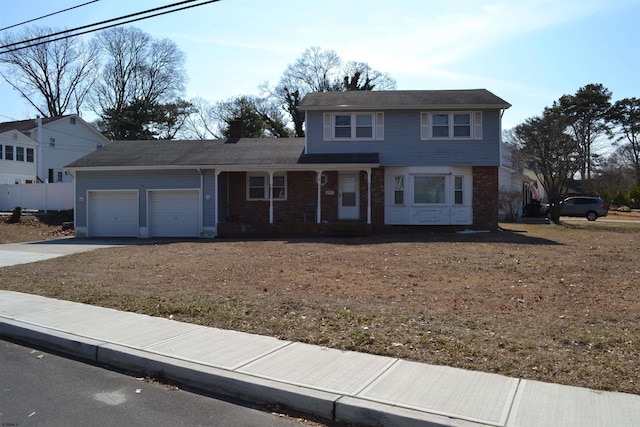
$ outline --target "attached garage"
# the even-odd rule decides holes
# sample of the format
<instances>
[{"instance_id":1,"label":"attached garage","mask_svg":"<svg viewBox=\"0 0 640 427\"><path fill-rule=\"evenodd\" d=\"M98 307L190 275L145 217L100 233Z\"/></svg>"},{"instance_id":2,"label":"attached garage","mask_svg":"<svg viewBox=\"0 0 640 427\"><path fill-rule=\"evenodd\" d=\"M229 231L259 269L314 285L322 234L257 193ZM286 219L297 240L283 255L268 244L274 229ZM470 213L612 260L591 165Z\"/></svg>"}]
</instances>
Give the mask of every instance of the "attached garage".
<instances>
[{"instance_id":1,"label":"attached garage","mask_svg":"<svg viewBox=\"0 0 640 427\"><path fill-rule=\"evenodd\" d=\"M88 191L88 233L89 237L138 237L139 224L138 221L138 190L126 190L122 191Z\"/></svg>"},{"instance_id":2,"label":"attached garage","mask_svg":"<svg viewBox=\"0 0 640 427\"><path fill-rule=\"evenodd\" d=\"M149 237L199 237L201 230L200 199L200 194L199 190L148 190L148 199Z\"/></svg>"}]
</instances>

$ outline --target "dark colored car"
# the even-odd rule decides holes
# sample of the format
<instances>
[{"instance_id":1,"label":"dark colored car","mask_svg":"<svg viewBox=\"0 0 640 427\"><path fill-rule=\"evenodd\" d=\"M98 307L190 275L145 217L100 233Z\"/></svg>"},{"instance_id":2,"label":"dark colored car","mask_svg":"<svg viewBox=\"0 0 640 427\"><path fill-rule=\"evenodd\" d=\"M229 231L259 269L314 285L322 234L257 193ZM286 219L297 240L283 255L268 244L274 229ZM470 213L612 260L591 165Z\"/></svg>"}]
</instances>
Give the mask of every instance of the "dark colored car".
<instances>
[{"instance_id":1,"label":"dark colored car","mask_svg":"<svg viewBox=\"0 0 640 427\"><path fill-rule=\"evenodd\" d=\"M608 210L608 206L601 198L593 197L576 196L574 197L569 197L560 202L560 215L563 216L586 217L590 221L595 221L598 217L603 216L601 217L607 216Z\"/></svg>"}]
</instances>

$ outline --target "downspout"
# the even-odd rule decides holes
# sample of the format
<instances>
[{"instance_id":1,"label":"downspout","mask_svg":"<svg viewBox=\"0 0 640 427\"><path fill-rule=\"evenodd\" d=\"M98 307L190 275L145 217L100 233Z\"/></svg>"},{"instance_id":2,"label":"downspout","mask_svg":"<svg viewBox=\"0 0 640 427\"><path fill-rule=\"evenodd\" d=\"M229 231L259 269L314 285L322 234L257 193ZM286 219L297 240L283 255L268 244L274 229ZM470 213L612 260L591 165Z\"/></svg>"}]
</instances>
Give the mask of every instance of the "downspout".
<instances>
[{"instance_id":1,"label":"downspout","mask_svg":"<svg viewBox=\"0 0 640 427\"><path fill-rule=\"evenodd\" d=\"M317 172L316 170L317 176L317 199L316 220L317 224L320 224L321 220L321 192L322 174L322 170L318 170Z\"/></svg>"},{"instance_id":2,"label":"downspout","mask_svg":"<svg viewBox=\"0 0 640 427\"><path fill-rule=\"evenodd\" d=\"M372 170L368 168L367 172L368 190L368 196L367 217L367 224L371 226L371 214L372 216L371 209L372 209L371 202L371 193L372 195L371 186L372 180L371 176Z\"/></svg>"},{"instance_id":3,"label":"downspout","mask_svg":"<svg viewBox=\"0 0 640 427\"><path fill-rule=\"evenodd\" d=\"M273 194L273 171L269 171L269 184L268 188L269 194L269 223L272 224L274 223L274 215Z\"/></svg>"}]
</instances>

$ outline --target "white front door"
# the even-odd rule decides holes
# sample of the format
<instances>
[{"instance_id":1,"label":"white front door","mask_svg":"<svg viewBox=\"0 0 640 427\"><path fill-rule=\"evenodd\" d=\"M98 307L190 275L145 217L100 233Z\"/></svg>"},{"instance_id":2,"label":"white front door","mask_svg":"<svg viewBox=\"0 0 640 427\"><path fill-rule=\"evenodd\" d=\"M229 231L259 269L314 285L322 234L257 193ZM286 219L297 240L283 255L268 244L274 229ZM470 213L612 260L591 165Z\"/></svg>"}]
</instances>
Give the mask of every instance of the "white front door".
<instances>
[{"instance_id":1,"label":"white front door","mask_svg":"<svg viewBox=\"0 0 640 427\"><path fill-rule=\"evenodd\" d=\"M359 177L358 173L339 174L339 191L338 218L341 220L355 220L359 219Z\"/></svg>"}]
</instances>

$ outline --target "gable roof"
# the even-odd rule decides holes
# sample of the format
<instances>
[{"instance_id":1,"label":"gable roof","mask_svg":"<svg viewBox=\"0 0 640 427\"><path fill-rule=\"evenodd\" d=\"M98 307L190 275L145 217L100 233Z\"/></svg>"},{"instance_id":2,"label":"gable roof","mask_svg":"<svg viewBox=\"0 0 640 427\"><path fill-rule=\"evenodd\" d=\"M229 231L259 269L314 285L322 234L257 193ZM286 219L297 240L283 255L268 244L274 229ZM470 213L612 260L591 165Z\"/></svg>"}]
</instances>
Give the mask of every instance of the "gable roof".
<instances>
[{"instance_id":1,"label":"gable roof","mask_svg":"<svg viewBox=\"0 0 640 427\"><path fill-rule=\"evenodd\" d=\"M116 141L66 166L70 169L91 168L128 167L138 167L147 168L173 166L179 167L216 166L233 166L285 165L297 163L304 149L304 138L241 138L224 140L169 141L163 140L139 141Z\"/></svg>"},{"instance_id":2,"label":"gable roof","mask_svg":"<svg viewBox=\"0 0 640 427\"><path fill-rule=\"evenodd\" d=\"M38 127L37 123L37 119L27 119L24 120L5 122L0 123L0 133L7 131L16 130L22 132L28 132ZM42 124L45 125L69 117L73 117L69 115L64 116L50 117L46 118L42 118Z\"/></svg>"},{"instance_id":3,"label":"gable roof","mask_svg":"<svg viewBox=\"0 0 640 427\"><path fill-rule=\"evenodd\" d=\"M354 91L310 93L303 98L298 108L303 111L344 110L397 110L420 109L506 109L510 107L509 103L485 89L474 89L470 90L420 90L398 91Z\"/></svg>"}]
</instances>

